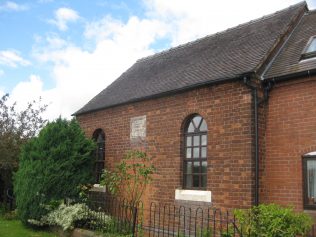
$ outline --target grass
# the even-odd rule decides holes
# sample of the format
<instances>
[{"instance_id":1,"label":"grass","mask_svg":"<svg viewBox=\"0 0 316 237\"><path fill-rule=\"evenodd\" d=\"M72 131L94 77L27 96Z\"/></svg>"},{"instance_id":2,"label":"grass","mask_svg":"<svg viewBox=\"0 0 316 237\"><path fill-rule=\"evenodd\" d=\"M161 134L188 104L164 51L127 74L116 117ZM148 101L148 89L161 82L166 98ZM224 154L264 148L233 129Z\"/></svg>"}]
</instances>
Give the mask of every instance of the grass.
<instances>
[{"instance_id":1,"label":"grass","mask_svg":"<svg viewBox=\"0 0 316 237\"><path fill-rule=\"evenodd\" d=\"M25 227L19 220L6 220L0 217L0 236L7 237L57 237L57 235L48 232L42 231L37 231L30 228Z\"/></svg>"}]
</instances>

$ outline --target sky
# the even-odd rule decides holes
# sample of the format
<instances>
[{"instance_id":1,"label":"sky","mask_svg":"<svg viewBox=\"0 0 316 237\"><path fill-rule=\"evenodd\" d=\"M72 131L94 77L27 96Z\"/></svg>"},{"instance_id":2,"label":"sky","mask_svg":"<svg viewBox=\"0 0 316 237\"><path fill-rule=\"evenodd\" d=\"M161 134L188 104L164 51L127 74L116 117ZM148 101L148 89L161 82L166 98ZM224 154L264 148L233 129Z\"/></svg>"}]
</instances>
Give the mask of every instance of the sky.
<instances>
[{"instance_id":1,"label":"sky","mask_svg":"<svg viewBox=\"0 0 316 237\"><path fill-rule=\"evenodd\" d=\"M266 15L300 2L300 0L195 0L71 0L24 0L6 1L0 0L0 96L6 93L10 93L10 102L16 101L18 110L24 108L28 102L42 98L42 104L47 104L48 108L43 116L50 120L60 117L68 118L101 91L109 85L134 63L139 59L170 48ZM316 8L316 0L306 0L310 10Z\"/></svg>"}]
</instances>

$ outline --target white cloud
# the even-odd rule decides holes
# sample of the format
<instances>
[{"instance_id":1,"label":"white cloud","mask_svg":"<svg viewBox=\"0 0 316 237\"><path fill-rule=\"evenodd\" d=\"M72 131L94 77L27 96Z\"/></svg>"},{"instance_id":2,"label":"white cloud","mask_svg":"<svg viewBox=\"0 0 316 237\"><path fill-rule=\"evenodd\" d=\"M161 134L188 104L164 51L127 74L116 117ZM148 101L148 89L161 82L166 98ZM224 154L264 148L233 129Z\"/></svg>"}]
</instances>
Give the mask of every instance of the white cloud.
<instances>
[{"instance_id":1,"label":"white cloud","mask_svg":"<svg viewBox=\"0 0 316 237\"><path fill-rule=\"evenodd\" d=\"M148 43L153 43L157 38L161 38L169 31L168 24L162 22L155 19L140 19L135 16L130 17L128 21L125 24L122 22L107 16L99 21L88 23L84 35L89 39L94 39L98 42L104 40L111 40L116 42L119 44L130 44L129 47L136 47L140 48L149 47Z\"/></svg>"},{"instance_id":2,"label":"white cloud","mask_svg":"<svg viewBox=\"0 0 316 237\"><path fill-rule=\"evenodd\" d=\"M172 36L172 45L176 45L190 41L203 36L227 29L228 28L246 22L287 7L300 1L296 0L276 0L256 1L250 0L230 1L229 4L225 1L196 0L192 1L174 0L143 0L148 8L147 16L158 19L163 22L169 23L170 27L172 27L171 38Z\"/></svg>"},{"instance_id":3,"label":"white cloud","mask_svg":"<svg viewBox=\"0 0 316 237\"><path fill-rule=\"evenodd\" d=\"M308 2L307 0L309 8L312 9L316 9L316 1L314 0L309 0Z\"/></svg>"},{"instance_id":4,"label":"white cloud","mask_svg":"<svg viewBox=\"0 0 316 237\"><path fill-rule=\"evenodd\" d=\"M49 45L49 47L54 48L60 48L64 47L67 43L66 41L57 36L48 36L46 39Z\"/></svg>"},{"instance_id":5,"label":"white cloud","mask_svg":"<svg viewBox=\"0 0 316 237\"><path fill-rule=\"evenodd\" d=\"M5 2L4 4L0 5L0 11L23 11L28 10L28 7L27 6L22 4L18 4L14 2L10 1Z\"/></svg>"},{"instance_id":6,"label":"white cloud","mask_svg":"<svg viewBox=\"0 0 316 237\"><path fill-rule=\"evenodd\" d=\"M52 73L56 83L56 87L49 93L54 93L52 105L50 112L54 110L55 117L61 115L68 117L79 109L93 97L107 86L138 59L153 53L149 46L158 38L164 36L167 27L158 21L154 20L142 20L137 17L132 17L125 23L115 20L110 17L106 17L100 21L87 24L85 34L88 39L93 41L94 46L92 50L88 51L76 46L57 37L46 37L46 44L35 47L33 51L36 58L43 63L49 62L53 63L53 68Z\"/></svg>"},{"instance_id":7,"label":"white cloud","mask_svg":"<svg viewBox=\"0 0 316 237\"><path fill-rule=\"evenodd\" d=\"M4 89L5 88L0 87L0 97L1 97L5 94Z\"/></svg>"},{"instance_id":8,"label":"white cloud","mask_svg":"<svg viewBox=\"0 0 316 237\"><path fill-rule=\"evenodd\" d=\"M60 31L66 31L68 28L67 23L71 22L75 22L79 19L79 15L75 10L68 8L62 7L64 8L59 8L55 13L55 19L53 19L49 20L50 23L56 25Z\"/></svg>"},{"instance_id":9,"label":"white cloud","mask_svg":"<svg viewBox=\"0 0 316 237\"><path fill-rule=\"evenodd\" d=\"M31 75L28 80L20 82L17 84L10 94L10 99L9 103L17 102L16 106L17 110L25 109L28 103L34 101L38 101L41 97L43 106L45 104L49 106L47 111L43 115L44 118L49 119L54 119L60 115L60 108L61 104L58 97L54 97L57 96L56 89L46 90L43 89L43 82L38 75Z\"/></svg>"},{"instance_id":10,"label":"white cloud","mask_svg":"<svg viewBox=\"0 0 316 237\"><path fill-rule=\"evenodd\" d=\"M3 70L0 69L0 77L1 77L5 74Z\"/></svg>"},{"instance_id":11,"label":"white cloud","mask_svg":"<svg viewBox=\"0 0 316 237\"><path fill-rule=\"evenodd\" d=\"M15 68L19 65L23 66L27 66L31 64L30 63L29 61L24 59L21 57L19 52L15 50L3 50L5 51L0 51L0 65L3 65Z\"/></svg>"}]
</instances>

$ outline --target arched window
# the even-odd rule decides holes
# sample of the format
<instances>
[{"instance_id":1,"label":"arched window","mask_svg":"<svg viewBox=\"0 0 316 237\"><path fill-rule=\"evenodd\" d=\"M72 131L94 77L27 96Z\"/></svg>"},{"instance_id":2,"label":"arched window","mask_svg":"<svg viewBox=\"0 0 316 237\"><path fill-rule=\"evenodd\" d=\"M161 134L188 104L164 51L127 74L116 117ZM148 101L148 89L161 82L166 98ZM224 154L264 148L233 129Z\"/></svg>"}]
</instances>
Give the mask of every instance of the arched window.
<instances>
[{"instance_id":1,"label":"arched window","mask_svg":"<svg viewBox=\"0 0 316 237\"><path fill-rule=\"evenodd\" d=\"M194 115L186 124L184 132L184 138L183 177L183 187L186 189L206 189L207 183L207 125L204 119L199 115Z\"/></svg>"},{"instance_id":2,"label":"arched window","mask_svg":"<svg viewBox=\"0 0 316 237\"><path fill-rule=\"evenodd\" d=\"M95 163L94 168L95 182L98 183L100 182L101 175L104 168L105 156L105 135L102 129L97 129L93 134L93 138L97 145L95 153Z\"/></svg>"}]
</instances>

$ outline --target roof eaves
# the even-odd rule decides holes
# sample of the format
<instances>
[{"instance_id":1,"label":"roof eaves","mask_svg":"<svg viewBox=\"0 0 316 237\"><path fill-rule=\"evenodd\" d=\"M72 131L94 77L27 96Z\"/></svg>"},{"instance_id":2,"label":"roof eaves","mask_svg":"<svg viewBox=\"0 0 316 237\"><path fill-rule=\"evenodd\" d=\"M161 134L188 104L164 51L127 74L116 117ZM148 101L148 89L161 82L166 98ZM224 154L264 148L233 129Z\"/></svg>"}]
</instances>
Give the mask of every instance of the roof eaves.
<instances>
[{"instance_id":1,"label":"roof eaves","mask_svg":"<svg viewBox=\"0 0 316 237\"><path fill-rule=\"evenodd\" d=\"M316 69L309 69L311 70L307 70L293 73L289 74L286 74L274 77L266 78L264 79L267 81L271 80L272 81L284 81L288 80L301 78L306 77L310 77L316 75Z\"/></svg>"},{"instance_id":2,"label":"roof eaves","mask_svg":"<svg viewBox=\"0 0 316 237\"><path fill-rule=\"evenodd\" d=\"M206 86L233 81L238 80L244 79L245 76L250 76L254 75L254 72L248 72L240 75L236 75L235 77L222 78L214 80L196 84L174 90L166 91L161 93L155 94L148 96L137 98L127 101L124 102L111 105L97 108L98 109L94 109L83 111L82 112L79 110L73 114L72 115L72 116L76 116L98 111L111 108L128 104L146 100L159 98L162 97L191 90Z\"/></svg>"}]
</instances>

